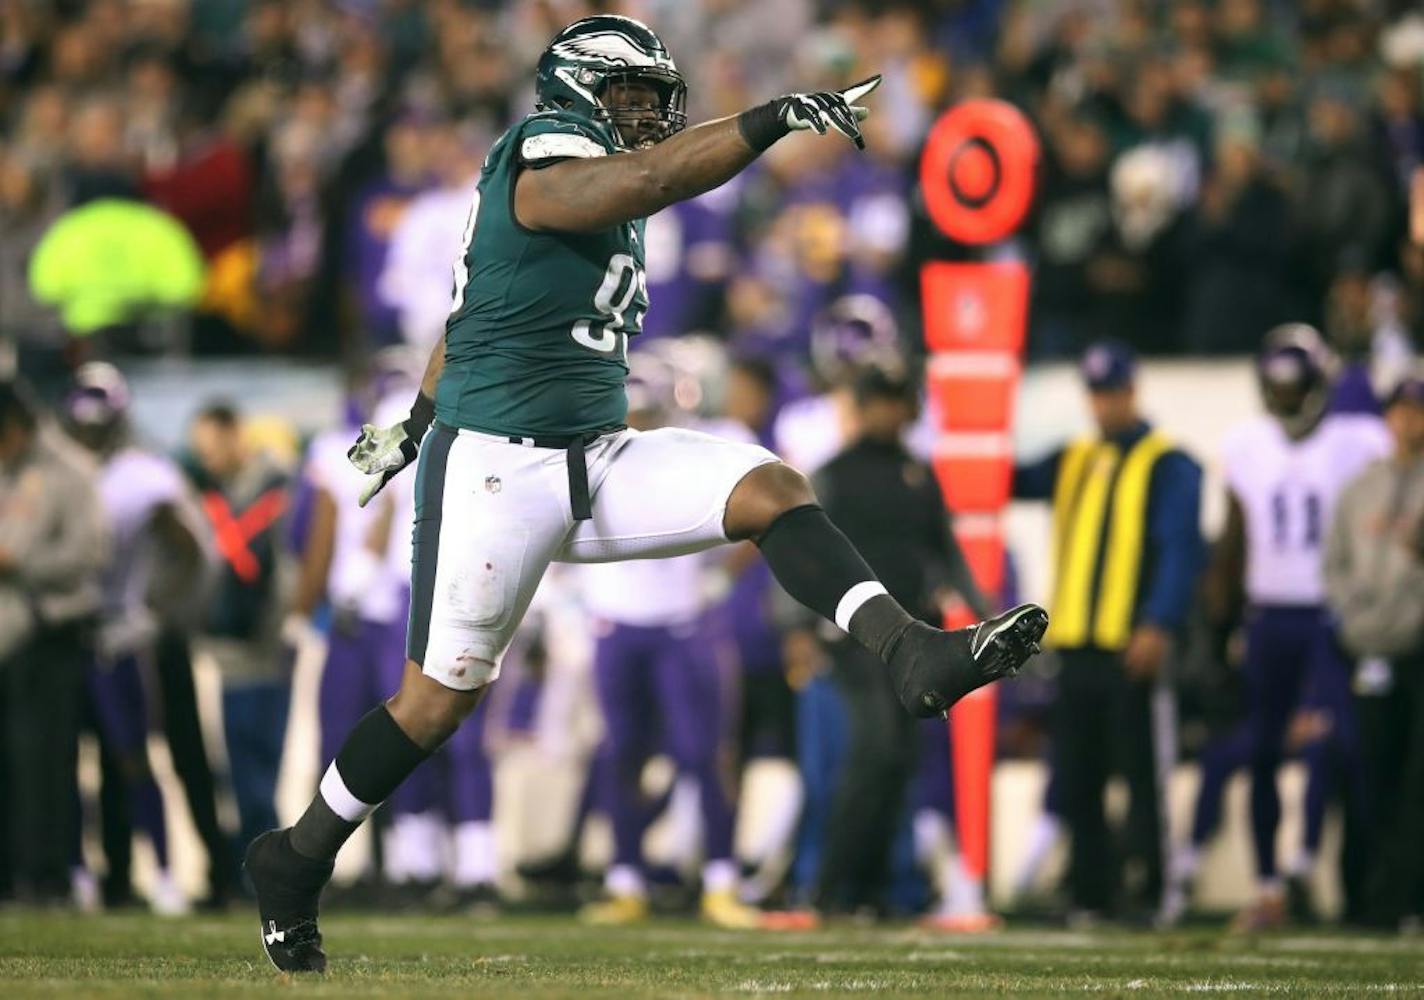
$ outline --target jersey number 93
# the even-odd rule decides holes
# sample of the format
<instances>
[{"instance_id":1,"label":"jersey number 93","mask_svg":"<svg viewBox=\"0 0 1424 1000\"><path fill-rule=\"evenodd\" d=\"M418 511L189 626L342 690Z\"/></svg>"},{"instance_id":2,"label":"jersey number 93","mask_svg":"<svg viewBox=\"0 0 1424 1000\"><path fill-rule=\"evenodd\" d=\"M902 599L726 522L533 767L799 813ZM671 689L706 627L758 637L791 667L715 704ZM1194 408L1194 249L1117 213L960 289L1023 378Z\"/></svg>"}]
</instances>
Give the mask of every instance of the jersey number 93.
<instances>
[{"instance_id":1,"label":"jersey number 93","mask_svg":"<svg viewBox=\"0 0 1424 1000\"><path fill-rule=\"evenodd\" d=\"M594 296L593 304L596 310L607 318L600 322L587 320L576 321L571 331L572 338L582 346L601 353L621 352L626 358L627 334L624 330L626 313L640 294L645 303L647 295L645 272L629 254L616 253L610 258L602 281ZM642 314L635 309L630 324L635 330L640 328Z\"/></svg>"},{"instance_id":2,"label":"jersey number 93","mask_svg":"<svg viewBox=\"0 0 1424 1000\"><path fill-rule=\"evenodd\" d=\"M602 354L621 353L626 359L627 341L625 326L631 326L635 333L641 329L641 319L646 310L647 294L646 273L632 255L619 252L611 256L593 300L594 308L605 320L578 320L569 331L574 341L584 347ZM453 262L453 290L450 313L458 311L464 302L464 295L470 272L467 257L473 240L481 197L476 190L466 220L460 251ZM638 298L644 306L642 311L634 308L630 323L626 313Z\"/></svg>"}]
</instances>

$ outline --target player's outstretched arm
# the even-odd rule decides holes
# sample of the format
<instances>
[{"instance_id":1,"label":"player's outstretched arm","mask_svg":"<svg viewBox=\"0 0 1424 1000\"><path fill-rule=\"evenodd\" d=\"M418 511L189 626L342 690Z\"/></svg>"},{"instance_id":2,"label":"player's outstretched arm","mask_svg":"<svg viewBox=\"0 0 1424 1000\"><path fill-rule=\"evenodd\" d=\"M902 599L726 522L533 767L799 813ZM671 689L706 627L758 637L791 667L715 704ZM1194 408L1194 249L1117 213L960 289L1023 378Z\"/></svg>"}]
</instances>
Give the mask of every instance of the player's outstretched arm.
<instances>
[{"instance_id":1,"label":"player's outstretched arm","mask_svg":"<svg viewBox=\"0 0 1424 1000\"><path fill-rule=\"evenodd\" d=\"M739 173L759 155L742 137L736 118L725 118L684 130L652 148L608 157L565 160L542 169L521 171L515 190L515 214L522 225L538 231L595 232L651 215L666 206L712 189Z\"/></svg>"},{"instance_id":2,"label":"player's outstretched arm","mask_svg":"<svg viewBox=\"0 0 1424 1000\"><path fill-rule=\"evenodd\" d=\"M854 103L876 89L881 79L878 75L842 91L783 96L733 117L716 120L678 133L651 148L613 156L564 160L542 169L523 171L516 183L514 205L518 222L532 230L565 232L595 232L651 215L667 206L714 189L740 172L776 141L793 130L837 131L864 149L859 123L870 112Z\"/></svg>"}]
</instances>

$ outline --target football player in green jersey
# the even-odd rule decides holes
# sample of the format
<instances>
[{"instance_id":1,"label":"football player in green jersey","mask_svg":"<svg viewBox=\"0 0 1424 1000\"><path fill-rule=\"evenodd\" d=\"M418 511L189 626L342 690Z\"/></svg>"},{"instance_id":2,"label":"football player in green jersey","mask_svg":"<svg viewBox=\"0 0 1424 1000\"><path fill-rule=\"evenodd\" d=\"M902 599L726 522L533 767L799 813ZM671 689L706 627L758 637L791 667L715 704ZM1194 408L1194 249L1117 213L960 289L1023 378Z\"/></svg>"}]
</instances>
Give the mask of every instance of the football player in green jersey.
<instances>
[{"instance_id":1,"label":"football player in green jersey","mask_svg":"<svg viewBox=\"0 0 1424 1000\"><path fill-rule=\"evenodd\" d=\"M643 220L670 204L719 187L793 129L838 134L864 148L859 123L869 112L856 104L878 85L878 76L838 92L786 95L733 116L685 129L685 83L659 37L636 20L607 15L585 18L559 32L537 66L537 111L516 124L492 147L481 172L455 269L452 311L408 419L388 429L364 428L350 456L371 477L363 502L419 456L408 659L400 691L357 724L325 774L316 797L294 827L264 834L249 846L246 864L256 890L266 954L283 971L320 971L326 962L317 925L319 896L341 845L378 804L460 725L498 674L500 659L549 563L667 557L747 538L756 543L784 589L884 659L904 707L917 716L942 715L963 694L1015 671L1035 652L1048 620L1042 608L1027 604L964 630L942 631L909 616L825 515L805 478L764 449L677 428L640 432L624 427L626 350L648 307L643 254Z\"/></svg>"}]
</instances>

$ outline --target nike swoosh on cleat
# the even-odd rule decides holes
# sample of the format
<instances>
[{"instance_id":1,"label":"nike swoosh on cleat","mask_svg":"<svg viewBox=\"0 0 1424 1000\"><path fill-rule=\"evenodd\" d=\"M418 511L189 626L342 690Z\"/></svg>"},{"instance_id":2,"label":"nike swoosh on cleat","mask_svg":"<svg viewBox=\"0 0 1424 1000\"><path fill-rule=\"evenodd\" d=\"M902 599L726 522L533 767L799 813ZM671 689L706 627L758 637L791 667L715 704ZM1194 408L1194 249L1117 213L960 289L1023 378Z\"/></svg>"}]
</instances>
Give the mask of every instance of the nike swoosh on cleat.
<instances>
[{"instance_id":1,"label":"nike swoosh on cleat","mask_svg":"<svg viewBox=\"0 0 1424 1000\"><path fill-rule=\"evenodd\" d=\"M979 656L993 641L1000 634L1015 627L1020 620L1027 615L1036 611L1036 608L1028 607L997 625L986 632L987 621L980 624L971 643L971 656L977 661Z\"/></svg>"}]
</instances>

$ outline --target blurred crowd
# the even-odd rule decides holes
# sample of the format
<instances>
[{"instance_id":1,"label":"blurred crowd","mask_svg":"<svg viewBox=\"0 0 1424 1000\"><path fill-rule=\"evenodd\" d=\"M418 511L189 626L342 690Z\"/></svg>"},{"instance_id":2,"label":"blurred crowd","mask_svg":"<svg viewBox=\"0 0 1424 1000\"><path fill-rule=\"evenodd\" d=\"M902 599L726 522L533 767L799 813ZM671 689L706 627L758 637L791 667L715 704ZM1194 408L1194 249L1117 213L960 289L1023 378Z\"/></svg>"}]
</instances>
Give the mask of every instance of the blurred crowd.
<instances>
[{"instance_id":1,"label":"blurred crowd","mask_svg":"<svg viewBox=\"0 0 1424 1000\"><path fill-rule=\"evenodd\" d=\"M1113 335L1148 353L1250 353L1270 325L1292 319L1320 324L1342 354L1398 357L1424 322L1424 260L1403 240L1407 181L1424 156L1424 15L1402 0L1183 0L1086 0L1048 4L994 0L624 2L451 0L4 0L0 16L0 332L35 371L93 352L292 353L350 360L376 347L429 340L440 330L452 227L483 154L505 126L530 108L533 59L558 27L600 5L643 18L663 34L689 82L691 120L734 112L770 96L884 72L865 156L827 143L783 143L742 179L653 220L647 337L698 330L794 364L804 353L808 323L843 295L865 293L883 301L915 344L917 266L924 258L972 254L937 237L914 198L916 156L933 117L962 97L998 96L1019 105L1037 126L1043 146L1036 213L1020 238L998 249L1034 266L1031 354L1072 357L1096 336Z\"/></svg>"},{"instance_id":2,"label":"blurred crowd","mask_svg":"<svg viewBox=\"0 0 1424 1000\"><path fill-rule=\"evenodd\" d=\"M410 401L411 374L443 327L452 258L482 155L507 124L531 107L531 64L558 27L603 5L655 24L690 82L691 119L733 113L768 96L884 73L862 156L843 143L784 142L733 184L661 213L648 225L649 313L634 358L634 419L688 423L767 444L843 498L837 519L927 619L965 605L983 615L1015 597L976 588L946 521L909 540L854 493L877 485L920 513L943 506L905 360L919 353L918 264L981 255L935 233L914 192L917 155L934 116L964 96L1001 96L1027 111L1043 138L1040 193L1024 234L990 251L1031 265L1030 356L1081 359L1100 433L1018 473L1019 494L1067 503L1063 475L1101 476L1096 512L1063 507L1060 531L1079 525L1102 545L1116 460L1149 441L1139 473L1171 452L1175 485L1135 493L1146 528L1112 509L1156 583L1117 599L1134 628L1058 638L1057 665L1003 686L1004 752L1046 758L1053 776L1022 883L1065 830L1074 844L1062 905L1077 916L1179 920L1219 810L1210 790L1249 767L1261 893L1240 924L1250 930L1284 921L1316 864L1326 806L1347 807L1346 916L1389 926L1416 912L1424 734L1416 623L1420 385L1403 376L1424 326L1424 215L1409 239L1408 189L1424 158L1424 19L1412 4L1357 0L1128 2L651 0L604 5L553 0L0 0L0 335L19 380L0 387L0 801L5 802L0 893L40 902L129 901L132 831L146 835L158 864L148 901L162 913L189 907L172 874L147 736L161 728L209 860L209 902L240 894L239 846L273 825L295 657L318 646L326 657L318 708L324 740L334 740L399 677L409 567L408 498L394 488L364 511L344 453L361 422ZM690 882L735 889L747 903L924 913L953 929L989 926L982 883L952 859L954 797L945 728L882 712L863 662L787 608L750 548L623 577L555 573L496 691L452 746L381 811L375 860L349 893L466 910L545 886L571 900L587 882L584 820L609 816L615 843L591 921L642 920L650 899ZM1283 459L1278 479L1231 484L1239 505L1261 492L1265 522L1242 515L1209 550L1199 532L1200 464L1153 437L1133 397L1137 354L1256 354L1264 345L1265 458L1352 440L1351 462ZM314 356L351 372L346 419L308 442L223 400L202 405L180 457L148 451L133 433L126 363L136 355ZM494 775L502 754L529 747L585 775L553 853L497 859ZM1220 778L1198 802L1191 844L1165 844L1154 720L1172 660L1179 659L1186 749ZM1276 866L1274 774L1288 754L1312 767L1307 844ZM1263 660L1259 611L1273 602L1305 609L1310 651ZM1299 543L1286 597L1251 590L1251 538ZM210 768L191 672L195 653L221 675L221 764ZM741 779L755 760L779 761L785 779L734 843ZM1101 787L1126 770L1134 801L1126 831L1108 831ZM74 776L78 733L100 747L99 796L80 796ZM1265 338L1286 323L1319 327L1319 342ZM657 820L673 849L645 858L642 834ZM1324 467L1323 492L1277 502ZM1082 725L1109 698L1121 726ZM708 917L735 927L746 913L729 906ZM1372 620L1365 612L1388 598L1403 610Z\"/></svg>"}]
</instances>

